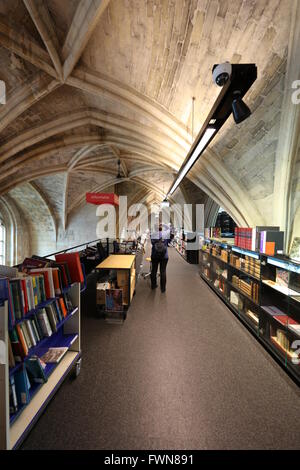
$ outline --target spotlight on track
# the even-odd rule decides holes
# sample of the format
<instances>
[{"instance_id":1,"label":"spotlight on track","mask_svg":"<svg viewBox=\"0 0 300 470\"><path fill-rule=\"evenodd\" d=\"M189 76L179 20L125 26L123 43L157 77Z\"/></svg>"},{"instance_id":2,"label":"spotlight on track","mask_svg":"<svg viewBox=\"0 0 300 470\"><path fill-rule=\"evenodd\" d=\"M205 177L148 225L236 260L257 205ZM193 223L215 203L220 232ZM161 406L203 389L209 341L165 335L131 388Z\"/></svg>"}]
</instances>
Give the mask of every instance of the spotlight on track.
<instances>
[{"instance_id":1,"label":"spotlight on track","mask_svg":"<svg viewBox=\"0 0 300 470\"><path fill-rule=\"evenodd\" d=\"M246 119L251 115L251 112L249 108L244 102L242 99L240 91L235 91L233 94L232 110L235 123L238 124L245 120Z\"/></svg>"}]
</instances>

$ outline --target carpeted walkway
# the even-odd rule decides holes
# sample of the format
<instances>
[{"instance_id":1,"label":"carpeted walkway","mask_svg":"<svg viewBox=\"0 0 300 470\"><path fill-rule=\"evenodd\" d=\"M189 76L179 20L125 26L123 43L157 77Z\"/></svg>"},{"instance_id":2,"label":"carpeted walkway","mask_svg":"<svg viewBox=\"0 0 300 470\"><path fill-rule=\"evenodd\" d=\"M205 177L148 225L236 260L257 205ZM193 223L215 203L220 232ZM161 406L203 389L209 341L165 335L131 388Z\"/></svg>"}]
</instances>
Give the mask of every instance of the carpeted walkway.
<instances>
[{"instance_id":1,"label":"carpeted walkway","mask_svg":"<svg viewBox=\"0 0 300 470\"><path fill-rule=\"evenodd\" d=\"M199 277L197 266L187 264L174 249L170 249L170 258L167 270L167 291L163 295L159 289L151 291L147 282L140 279L125 325L110 325L95 317L91 298L86 302L82 318L82 343L83 359L81 373L75 381L66 380L22 446L23 449L250 449L264 449L299 448L300 404L299 389L220 300Z\"/></svg>"}]
</instances>

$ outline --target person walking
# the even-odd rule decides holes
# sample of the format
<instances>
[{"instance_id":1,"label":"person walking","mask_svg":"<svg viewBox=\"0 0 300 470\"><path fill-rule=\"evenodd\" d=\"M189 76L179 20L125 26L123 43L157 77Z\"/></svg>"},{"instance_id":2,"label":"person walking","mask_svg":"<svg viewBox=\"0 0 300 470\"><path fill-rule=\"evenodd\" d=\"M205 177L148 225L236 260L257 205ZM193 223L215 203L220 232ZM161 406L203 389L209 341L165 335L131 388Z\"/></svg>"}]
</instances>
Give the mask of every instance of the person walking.
<instances>
[{"instance_id":1,"label":"person walking","mask_svg":"<svg viewBox=\"0 0 300 470\"><path fill-rule=\"evenodd\" d=\"M151 265L152 263L151 272L151 288L154 289L157 287L157 277L158 265L160 268L160 284L161 292L165 292L166 288L166 269L168 261L168 244L170 240L170 236L169 229L164 225L165 229L163 231L163 225L160 223L158 232L151 235L152 252L151 253Z\"/></svg>"}]
</instances>

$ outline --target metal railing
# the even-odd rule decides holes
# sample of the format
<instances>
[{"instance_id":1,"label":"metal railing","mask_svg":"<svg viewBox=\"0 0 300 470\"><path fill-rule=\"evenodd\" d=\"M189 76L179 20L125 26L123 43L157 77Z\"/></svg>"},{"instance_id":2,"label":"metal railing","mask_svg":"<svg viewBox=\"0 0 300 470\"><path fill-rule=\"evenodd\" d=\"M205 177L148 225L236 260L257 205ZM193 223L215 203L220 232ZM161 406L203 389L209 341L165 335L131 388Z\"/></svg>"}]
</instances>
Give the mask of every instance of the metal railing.
<instances>
[{"instance_id":1,"label":"metal railing","mask_svg":"<svg viewBox=\"0 0 300 470\"><path fill-rule=\"evenodd\" d=\"M98 239L80 244L75 246L64 249L50 254L44 256L42 256L46 258L57 255L58 254L65 253L71 250L82 247L88 248L89 246L89 245L105 241L107 249L107 254L109 254L109 239L107 238L105 239Z\"/></svg>"}]
</instances>

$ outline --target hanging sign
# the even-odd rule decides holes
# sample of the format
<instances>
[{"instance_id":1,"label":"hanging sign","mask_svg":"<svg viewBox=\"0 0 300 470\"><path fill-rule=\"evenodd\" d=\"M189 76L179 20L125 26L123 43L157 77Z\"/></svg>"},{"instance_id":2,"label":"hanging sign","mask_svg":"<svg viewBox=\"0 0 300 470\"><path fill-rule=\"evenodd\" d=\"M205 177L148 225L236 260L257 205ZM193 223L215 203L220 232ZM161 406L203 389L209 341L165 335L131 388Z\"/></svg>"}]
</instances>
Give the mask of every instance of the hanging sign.
<instances>
[{"instance_id":1,"label":"hanging sign","mask_svg":"<svg viewBox=\"0 0 300 470\"><path fill-rule=\"evenodd\" d=\"M113 193L86 193L86 201L87 203L91 203L97 205L105 204L109 204L117 206L119 205L119 196Z\"/></svg>"}]
</instances>

